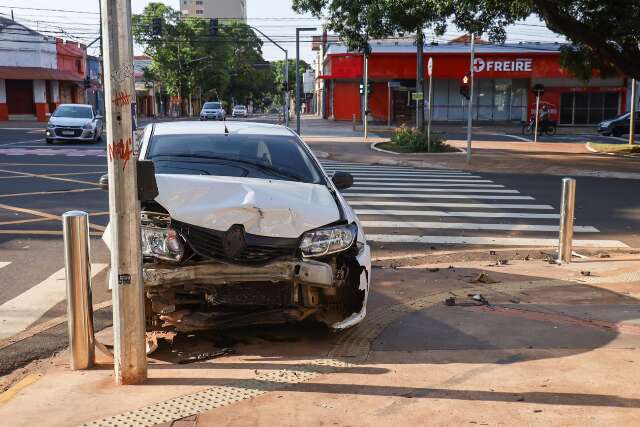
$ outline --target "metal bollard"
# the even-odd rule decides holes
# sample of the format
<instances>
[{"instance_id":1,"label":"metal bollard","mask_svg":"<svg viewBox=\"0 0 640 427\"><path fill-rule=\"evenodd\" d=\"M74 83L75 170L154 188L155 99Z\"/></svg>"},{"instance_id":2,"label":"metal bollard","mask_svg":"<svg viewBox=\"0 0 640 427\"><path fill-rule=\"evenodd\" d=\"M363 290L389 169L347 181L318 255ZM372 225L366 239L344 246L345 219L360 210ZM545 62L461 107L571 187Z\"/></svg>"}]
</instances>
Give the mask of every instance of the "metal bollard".
<instances>
[{"instance_id":1,"label":"metal bollard","mask_svg":"<svg viewBox=\"0 0 640 427\"><path fill-rule=\"evenodd\" d=\"M561 207L560 230L559 238L558 261L560 263L570 263L572 258L572 247L573 231L575 211L575 201L576 183L575 179L569 178L563 178L562 183L562 194Z\"/></svg>"},{"instance_id":2,"label":"metal bollard","mask_svg":"<svg viewBox=\"0 0 640 427\"><path fill-rule=\"evenodd\" d=\"M88 213L80 211L70 211L63 214L63 224L65 255L65 265L67 292L67 308L69 339L71 358L71 367L74 370L86 369L94 366L95 356L91 286L91 275L89 241Z\"/></svg>"}]
</instances>

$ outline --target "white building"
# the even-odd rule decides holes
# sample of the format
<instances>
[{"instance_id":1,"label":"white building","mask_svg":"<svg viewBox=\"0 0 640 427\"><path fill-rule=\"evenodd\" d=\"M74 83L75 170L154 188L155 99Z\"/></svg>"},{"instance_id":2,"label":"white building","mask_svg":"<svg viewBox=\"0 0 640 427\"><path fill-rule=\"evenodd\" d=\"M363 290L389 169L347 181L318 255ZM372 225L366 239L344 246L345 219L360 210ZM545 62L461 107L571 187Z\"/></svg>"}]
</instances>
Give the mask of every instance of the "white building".
<instances>
[{"instance_id":1,"label":"white building","mask_svg":"<svg viewBox=\"0 0 640 427\"><path fill-rule=\"evenodd\" d=\"M237 20L245 23L247 19L246 0L180 0L180 9L183 16L208 19L213 18L217 18L223 20Z\"/></svg>"}]
</instances>

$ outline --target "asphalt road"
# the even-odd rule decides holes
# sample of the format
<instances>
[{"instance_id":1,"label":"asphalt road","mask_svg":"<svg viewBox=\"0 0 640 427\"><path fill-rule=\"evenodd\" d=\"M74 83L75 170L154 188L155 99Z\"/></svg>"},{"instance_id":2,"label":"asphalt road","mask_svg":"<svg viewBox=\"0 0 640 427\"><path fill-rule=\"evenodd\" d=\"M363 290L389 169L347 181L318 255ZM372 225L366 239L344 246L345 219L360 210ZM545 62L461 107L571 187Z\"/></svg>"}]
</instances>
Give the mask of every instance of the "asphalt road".
<instances>
[{"instance_id":1,"label":"asphalt road","mask_svg":"<svg viewBox=\"0 0 640 427\"><path fill-rule=\"evenodd\" d=\"M110 298L105 282L109 254L100 238L108 219L107 195L98 188L97 181L107 171L105 140L95 144L60 143L45 145L43 126L35 124L13 129L0 124L0 285L0 341L29 326L64 314L64 263L60 214L70 210L84 210L90 214L92 262L94 266L93 296L95 304ZM493 239L499 238L511 244L526 244L529 239L555 239L560 195L560 181L558 177L510 174L459 174L455 171L427 172L380 166L362 168L353 164L325 163L328 170L348 170L356 175L356 186L344 194L359 212L368 234L375 236L374 247L393 251L428 250L454 244L481 247L494 247ZM637 181L615 179L577 178L577 225L585 229L576 234L576 238L594 241L612 240L633 247L640 247L640 204ZM518 208L501 208L499 204L523 204ZM16 313L22 317L18 322L6 313ZM505 216L487 216L486 212L510 214ZM441 196L457 192L458 196L451 198Z\"/></svg>"}]
</instances>

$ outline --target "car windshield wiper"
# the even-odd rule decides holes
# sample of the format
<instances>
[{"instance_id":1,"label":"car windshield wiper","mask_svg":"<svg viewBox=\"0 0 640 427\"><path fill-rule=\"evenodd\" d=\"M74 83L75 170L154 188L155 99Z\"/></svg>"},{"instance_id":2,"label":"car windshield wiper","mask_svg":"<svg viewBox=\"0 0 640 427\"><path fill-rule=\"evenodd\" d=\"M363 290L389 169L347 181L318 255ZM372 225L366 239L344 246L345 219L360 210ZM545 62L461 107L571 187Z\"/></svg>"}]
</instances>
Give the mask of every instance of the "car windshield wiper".
<instances>
[{"instance_id":1,"label":"car windshield wiper","mask_svg":"<svg viewBox=\"0 0 640 427\"><path fill-rule=\"evenodd\" d=\"M249 161L249 160L240 159L229 157L206 154L202 154L194 153L190 154L182 153L178 153L174 154L164 154L160 156L173 157L186 157L201 158L233 162L254 166L254 167L271 172L286 178L296 181L305 181L304 177L298 175L282 169L267 164Z\"/></svg>"}]
</instances>

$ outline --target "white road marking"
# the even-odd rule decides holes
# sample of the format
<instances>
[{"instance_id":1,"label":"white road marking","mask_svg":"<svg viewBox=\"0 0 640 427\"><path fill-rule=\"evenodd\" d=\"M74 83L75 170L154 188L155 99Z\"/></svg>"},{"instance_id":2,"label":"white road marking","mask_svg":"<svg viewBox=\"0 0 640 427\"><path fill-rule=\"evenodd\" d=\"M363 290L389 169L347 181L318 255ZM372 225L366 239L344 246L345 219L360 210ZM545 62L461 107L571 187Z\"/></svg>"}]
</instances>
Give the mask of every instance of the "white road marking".
<instances>
[{"instance_id":1,"label":"white road marking","mask_svg":"<svg viewBox=\"0 0 640 427\"><path fill-rule=\"evenodd\" d=\"M469 173L460 170L442 169L423 169L412 167L395 166L373 165L357 164L353 163L349 164L341 163L335 163L322 161L321 163L324 168L332 168L336 169L341 168L354 168L377 170L388 170L411 171L433 172L436 173Z\"/></svg>"},{"instance_id":2,"label":"white road marking","mask_svg":"<svg viewBox=\"0 0 640 427\"><path fill-rule=\"evenodd\" d=\"M66 269L62 268L43 281L12 299L0 305L0 340L8 338L23 330L36 321L49 310L57 304L66 299L65 270ZM91 264L92 277L96 275L106 268L108 264Z\"/></svg>"},{"instance_id":3,"label":"white road marking","mask_svg":"<svg viewBox=\"0 0 640 427\"><path fill-rule=\"evenodd\" d=\"M501 200L536 200L532 197L528 196L523 196L477 195L474 194L468 195L438 194L417 194L413 193L401 194L392 194L352 193L344 194L345 198L356 197L392 198L413 198L436 199L478 199Z\"/></svg>"},{"instance_id":4,"label":"white road marking","mask_svg":"<svg viewBox=\"0 0 640 427\"><path fill-rule=\"evenodd\" d=\"M486 188L504 188L504 186L497 184L471 183L467 184L463 183L453 183L455 184L443 183L432 184L426 183L422 183L421 186L430 187L428 186L441 187L453 187ZM404 187L411 186L413 183L403 182L395 182L371 181L367 181L362 184L369 185L383 186L394 187ZM356 187L361 180L361 179L354 180Z\"/></svg>"},{"instance_id":5,"label":"white road marking","mask_svg":"<svg viewBox=\"0 0 640 427\"><path fill-rule=\"evenodd\" d=\"M0 269L1 269L11 264L11 262L0 262Z\"/></svg>"},{"instance_id":6,"label":"white road marking","mask_svg":"<svg viewBox=\"0 0 640 427\"><path fill-rule=\"evenodd\" d=\"M472 230L492 230L515 231L542 232L559 232L559 225L511 224L473 223L424 222L400 221L360 221L364 227L379 228L401 228L424 229L449 229ZM590 226L574 226L574 232L584 232L596 233L600 230Z\"/></svg>"},{"instance_id":7,"label":"white road marking","mask_svg":"<svg viewBox=\"0 0 640 427\"><path fill-rule=\"evenodd\" d=\"M520 204L508 204L462 203L445 203L423 202L388 201L361 200L349 200L349 206L388 206L411 207L432 207L455 208L466 208L489 209L520 209L543 210L553 210L554 206L546 205Z\"/></svg>"},{"instance_id":8,"label":"white road marking","mask_svg":"<svg viewBox=\"0 0 640 427\"><path fill-rule=\"evenodd\" d=\"M352 187L348 190L343 192L343 194L350 194L350 190L383 191L393 191L397 192L404 191L429 192L465 193L491 193L514 194L519 194L519 190L495 189L476 189L478 188L470 189L446 188L395 188L379 187L359 186L357 185ZM404 193L397 193L401 195ZM375 193L376 195L381 193Z\"/></svg>"},{"instance_id":9,"label":"white road marking","mask_svg":"<svg viewBox=\"0 0 640 427\"><path fill-rule=\"evenodd\" d=\"M34 139L30 140L13 142L4 144L0 144L0 147L2 147L14 145L23 144L27 143L40 142L44 141L43 137L39 139Z\"/></svg>"},{"instance_id":10,"label":"white road marking","mask_svg":"<svg viewBox=\"0 0 640 427\"><path fill-rule=\"evenodd\" d=\"M504 136L514 138L514 139L526 142L534 142L532 139L516 135L508 134L501 135L499 134L491 134L493 135L500 136Z\"/></svg>"},{"instance_id":11,"label":"white road marking","mask_svg":"<svg viewBox=\"0 0 640 427\"><path fill-rule=\"evenodd\" d=\"M356 171L340 170L340 172L345 172L349 173L354 176L363 176L361 177L374 176L387 177L391 176L395 177L418 178L450 178L477 179L482 177L475 175L453 174L435 174L408 172L396 172L388 171L390 172L378 171Z\"/></svg>"},{"instance_id":12,"label":"white road marking","mask_svg":"<svg viewBox=\"0 0 640 427\"><path fill-rule=\"evenodd\" d=\"M419 178L409 178L391 177L387 177L383 175L377 177L371 176L364 176L354 175L354 182L367 181L372 181L383 179L387 181L395 181L407 183L422 183L427 182L450 183L494 183L490 180L472 179L460 179L438 178L427 179Z\"/></svg>"},{"instance_id":13,"label":"white road marking","mask_svg":"<svg viewBox=\"0 0 640 427\"><path fill-rule=\"evenodd\" d=\"M387 243L409 243L432 244L456 244L479 245L514 246L530 246L553 247L558 245L558 239L501 237L444 236L428 236L367 234L367 240L376 242ZM616 240L582 240L578 239L573 241L574 247L607 248L628 248L628 245Z\"/></svg>"},{"instance_id":14,"label":"white road marking","mask_svg":"<svg viewBox=\"0 0 640 427\"><path fill-rule=\"evenodd\" d=\"M463 175L467 176L473 174L466 172L457 172L443 171L423 170L410 169L402 170L395 169L375 168L365 168L333 167L326 167L325 165L324 169L328 171L339 171L346 172L346 171L359 172L399 173L429 174L446 175Z\"/></svg>"},{"instance_id":15,"label":"white road marking","mask_svg":"<svg viewBox=\"0 0 640 427\"><path fill-rule=\"evenodd\" d=\"M423 211L407 210L403 210L363 209L355 209L356 215L376 215L399 216L403 217L410 216L425 216L448 217L490 218L513 218L536 219L559 219L561 215L555 214L522 213L520 212L487 212L465 211L452 211L430 210Z\"/></svg>"}]
</instances>

